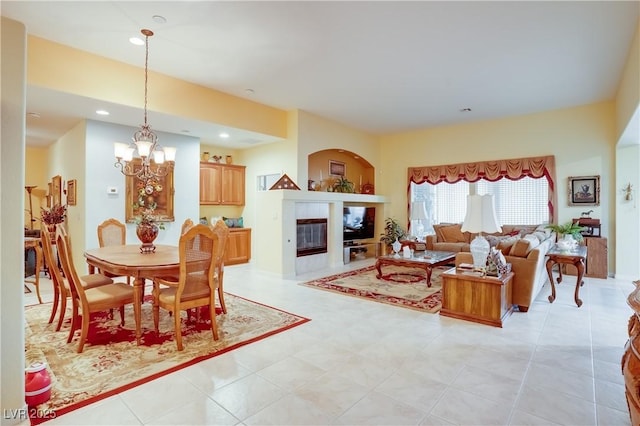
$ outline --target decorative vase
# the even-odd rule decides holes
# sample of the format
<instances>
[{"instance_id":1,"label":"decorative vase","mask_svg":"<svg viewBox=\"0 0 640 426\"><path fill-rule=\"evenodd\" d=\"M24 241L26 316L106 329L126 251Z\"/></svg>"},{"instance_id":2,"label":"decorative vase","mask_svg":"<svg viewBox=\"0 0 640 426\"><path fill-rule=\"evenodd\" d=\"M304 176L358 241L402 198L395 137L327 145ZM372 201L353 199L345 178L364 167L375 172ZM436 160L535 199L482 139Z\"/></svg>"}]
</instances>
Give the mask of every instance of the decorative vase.
<instances>
[{"instance_id":1,"label":"decorative vase","mask_svg":"<svg viewBox=\"0 0 640 426\"><path fill-rule=\"evenodd\" d=\"M392 244L392 248L394 252L395 256L396 254L397 256L400 251L402 246L397 237L396 239Z\"/></svg>"},{"instance_id":2,"label":"decorative vase","mask_svg":"<svg viewBox=\"0 0 640 426\"><path fill-rule=\"evenodd\" d=\"M33 407L43 403L49 400L51 395L51 389L52 385L50 376L46 368L47 367L46 363L40 362L35 362L25 369L25 401L29 407Z\"/></svg>"},{"instance_id":3,"label":"decorative vase","mask_svg":"<svg viewBox=\"0 0 640 426\"><path fill-rule=\"evenodd\" d=\"M56 238L56 224L46 224L47 232L49 233L50 241L55 242Z\"/></svg>"},{"instance_id":4,"label":"decorative vase","mask_svg":"<svg viewBox=\"0 0 640 426\"><path fill-rule=\"evenodd\" d=\"M202 161L208 162L208 161L210 157L209 152L203 152L202 155Z\"/></svg>"},{"instance_id":5,"label":"decorative vase","mask_svg":"<svg viewBox=\"0 0 640 426\"><path fill-rule=\"evenodd\" d=\"M156 248L153 242L158 235L159 229L157 225L153 223L139 223L136 229L136 233L142 244L140 247L140 253L154 253Z\"/></svg>"},{"instance_id":6,"label":"decorative vase","mask_svg":"<svg viewBox=\"0 0 640 426\"><path fill-rule=\"evenodd\" d=\"M226 155L225 160L227 164L232 164L232 156L230 155Z\"/></svg>"}]
</instances>

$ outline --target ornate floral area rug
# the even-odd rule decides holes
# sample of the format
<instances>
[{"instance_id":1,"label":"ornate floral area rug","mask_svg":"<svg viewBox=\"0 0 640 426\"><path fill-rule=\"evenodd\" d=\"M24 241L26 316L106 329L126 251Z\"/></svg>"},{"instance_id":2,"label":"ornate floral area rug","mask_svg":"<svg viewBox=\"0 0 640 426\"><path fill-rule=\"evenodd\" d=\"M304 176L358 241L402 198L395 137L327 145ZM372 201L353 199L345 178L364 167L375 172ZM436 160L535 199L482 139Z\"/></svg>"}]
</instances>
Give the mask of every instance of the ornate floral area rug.
<instances>
[{"instance_id":1,"label":"ornate floral area rug","mask_svg":"<svg viewBox=\"0 0 640 426\"><path fill-rule=\"evenodd\" d=\"M135 342L135 325L132 306L128 306L125 311L125 325L120 327L120 315L116 309L112 318L108 312L93 314L88 339L81 354L76 353L80 334L77 330L71 343L66 343L70 322L67 318L60 332L55 332L56 320L52 325L47 323L51 310L51 303L29 306L25 308L26 366L36 362L46 362L53 386L50 400L38 406L33 412L60 415L188 366L305 323L308 319L226 293L227 314L217 314L219 340L214 342L208 319L208 309L201 308L197 319L192 315L188 321L183 311L183 351L177 351L173 329L173 318L164 310L160 311L161 320L158 334L153 329L152 305L147 301L143 304L142 313L143 336L140 347ZM31 418L32 425L48 420L43 418Z\"/></svg>"},{"instance_id":2,"label":"ornate floral area rug","mask_svg":"<svg viewBox=\"0 0 640 426\"><path fill-rule=\"evenodd\" d=\"M374 265L367 267L322 278L299 284L306 286L354 296L389 304L436 314L441 309L441 273L451 267L437 267L433 269L431 280L432 286L427 288L424 269L390 266L383 266L384 279L376 279L377 272Z\"/></svg>"}]
</instances>

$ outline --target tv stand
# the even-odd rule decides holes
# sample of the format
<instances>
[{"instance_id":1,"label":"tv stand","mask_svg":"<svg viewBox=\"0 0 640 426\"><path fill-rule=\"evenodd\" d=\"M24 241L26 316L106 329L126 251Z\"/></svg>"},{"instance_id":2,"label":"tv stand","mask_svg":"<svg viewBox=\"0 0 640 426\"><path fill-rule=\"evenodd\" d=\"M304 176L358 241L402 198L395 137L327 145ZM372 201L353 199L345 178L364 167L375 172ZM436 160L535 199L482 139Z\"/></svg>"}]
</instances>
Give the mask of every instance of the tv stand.
<instances>
[{"instance_id":1,"label":"tv stand","mask_svg":"<svg viewBox=\"0 0 640 426\"><path fill-rule=\"evenodd\" d=\"M344 251L343 258L344 264L350 263L353 258L359 258L363 259L369 257L375 256L376 250L375 251L376 242L360 241L344 241Z\"/></svg>"}]
</instances>

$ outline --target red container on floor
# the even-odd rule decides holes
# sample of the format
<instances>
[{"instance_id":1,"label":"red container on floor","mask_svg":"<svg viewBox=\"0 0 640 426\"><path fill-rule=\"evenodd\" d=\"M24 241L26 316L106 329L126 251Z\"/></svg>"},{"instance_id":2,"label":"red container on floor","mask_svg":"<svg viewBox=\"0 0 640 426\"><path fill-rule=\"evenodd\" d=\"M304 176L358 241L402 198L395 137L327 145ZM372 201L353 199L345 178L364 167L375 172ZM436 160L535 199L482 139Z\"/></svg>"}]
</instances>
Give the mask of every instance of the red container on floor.
<instances>
[{"instance_id":1,"label":"red container on floor","mask_svg":"<svg viewBox=\"0 0 640 426\"><path fill-rule=\"evenodd\" d=\"M32 364L25 369L25 400L28 406L35 406L43 403L49 400L51 395L51 379L46 368L46 363L38 362Z\"/></svg>"}]
</instances>

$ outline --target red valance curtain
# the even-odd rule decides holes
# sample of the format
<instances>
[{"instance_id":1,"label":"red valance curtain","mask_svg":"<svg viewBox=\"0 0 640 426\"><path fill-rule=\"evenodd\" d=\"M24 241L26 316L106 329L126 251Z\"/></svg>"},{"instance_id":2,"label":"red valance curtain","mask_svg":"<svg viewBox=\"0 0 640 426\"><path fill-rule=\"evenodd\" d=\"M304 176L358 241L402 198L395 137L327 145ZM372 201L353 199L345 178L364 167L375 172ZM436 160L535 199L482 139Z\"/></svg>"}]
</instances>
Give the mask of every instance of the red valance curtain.
<instances>
[{"instance_id":1,"label":"red valance curtain","mask_svg":"<svg viewBox=\"0 0 640 426\"><path fill-rule=\"evenodd\" d=\"M555 156L546 156L542 157L536 157L478 162L436 166L414 167L408 169L408 180L417 184L426 183L437 184L442 182L455 183L461 180L473 182L483 179L490 181L495 181L505 178L512 180L517 180L526 176L534 178L546 178L549 185L549 197L548 204L551 223L555 222L555 207L557 203L557 194L555 190Z\"/></svg>"}]
</instances>

